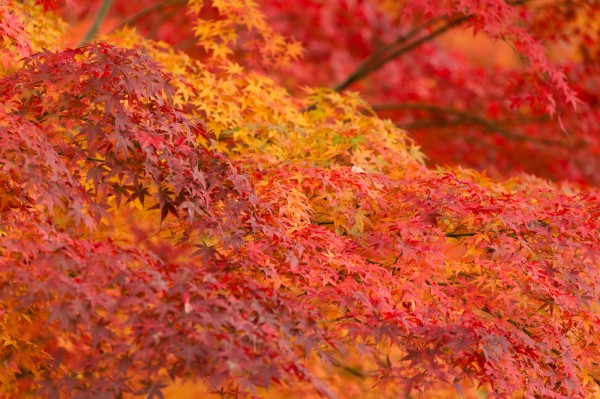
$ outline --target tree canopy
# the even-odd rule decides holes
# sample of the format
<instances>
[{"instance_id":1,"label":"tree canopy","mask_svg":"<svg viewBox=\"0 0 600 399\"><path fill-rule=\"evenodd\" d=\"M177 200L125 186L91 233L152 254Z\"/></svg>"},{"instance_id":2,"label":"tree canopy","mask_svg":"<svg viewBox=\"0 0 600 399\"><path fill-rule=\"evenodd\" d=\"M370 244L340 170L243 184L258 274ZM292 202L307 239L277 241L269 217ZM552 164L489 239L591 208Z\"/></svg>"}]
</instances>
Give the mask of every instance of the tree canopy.
<instances>
[{"instance_id":1,"label":"tree canopy","mask_svg":"<svg viewBox=\"0 0 600 399\"><path fill-rule=\"evenodd\" d=\"M449 398L587 398L600 397L600 206L598 186L598 4L584 1L416 1L351 0L282 2L277 0L102 1L94 8L91 3L0 0L0 393L8 398L179 397L187 382L213 397ZM518 57L501 66L464 53L465 31L506 45ZM443 35L456 31L458 45Z\"/></svg>"}]
</instances>

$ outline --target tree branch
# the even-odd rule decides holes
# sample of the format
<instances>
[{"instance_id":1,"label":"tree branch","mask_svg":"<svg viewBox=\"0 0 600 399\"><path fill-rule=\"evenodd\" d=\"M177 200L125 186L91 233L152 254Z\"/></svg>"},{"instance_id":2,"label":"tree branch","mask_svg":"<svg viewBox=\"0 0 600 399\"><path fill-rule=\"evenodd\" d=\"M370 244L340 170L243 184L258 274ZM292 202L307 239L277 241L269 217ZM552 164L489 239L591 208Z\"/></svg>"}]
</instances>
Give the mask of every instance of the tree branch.
<instances>
[{"instance_id":1,"label":"tree branch","mask_svg":"<svg viewBox=\"0 0 600 399\"><path fill-rule=\"evenodd\" d=\"M353 83L364 78L371 73L377 70L390 61L404 54L413 50L423 44L470 19L474 15L464 15L451 20L444 25L412 43L398 49L394 51L393 49L405 43L417 35L422 31L430 27L446 17L439 17L430 19L425 23L415 28L405 35L398 38L393 42L379 49L370 55L342 82L333 88L336 91L343 91ZM528 0L513 0L506 3L511 6L517 6L525 4ZM387 51L392 53L386 55Z\"/></svg>"},{"instance_id":2,"label":"tree branch","mask_svg":"<svg viewBox=\"0 0 600 399\"><path fill-rule=\"evenodd\" d=\"M446 237L457 238L470 236L474 236L479 233L473 232L469 232L467 233L445 233L445 235Z\"/></svg>"},{"instance_id":3,"label":"tree branch","mask_svg":"<svg viewBox=\"0 0 600 399\"><path fill-rule=\"evenodd\" d=\"M110 32L123 28L128 25L131 25L146 16L154 12L162 10L168 8L186 4L188 0L165 0L151 5L133 14L126 18L122 21L114 28Z\"/></svg>"},{"instance_id":4,"label":"tree branch","mask_svg":"<svg viewBox=\"0 0 600 399\"><path fill-rule=\"evenodd\" d=\"M440 17L437 18L433 18L422 24L414 28L404 35L399 37L391 43L383 46L378 49L357 66L352 75L347 79L362 74L371 67L376 62L399 45L408 41L425 29L440 21Z\"/></svg>"},{"instance_id":5,"label":"tree branch","mask_svg":"<svg viewBox=\"0 0 600 399\"><path fill-rule=\"evenodd\" d=\"M98 33L99 29L102 24L112 5L113 0L103 0L101 5L97 12L94 20L91 26L79 44L81 46L92 40Z\"/></svg>"},{"instance_id":6,"label":"tree branch","mask_svg":"<svg viewBox=\"0 0 600 399\"><path fill-rule=\"evenodd\" d=\"M397 39L392 43L383 47L369 56L341 83L335 86L334 90L339 92L344 90L355 82L364 78L373 72L379 69L390 61L402 55L415 49L425 43L444 33L454 27L459 25L468 20L472 16L468 15L452 19L444 25L425 36L413 42L397 48L396 47L405 43L411 39L423 30L439 20L434 19L421 26L414 29L406 35Z\"/></svg>"},{"instance_id":7,"label":"tree branch","mask_svg":"<svg viewBox=\"0 0 600 399\"><path fill-rule=\"evenodd\" d=\"M489 132L493 132L501 135L509 139L520 141L526 141L535 142L549 146L559 146L565 148L570 148L573 146L563 141L549 139L538 137L534 137L512 132L501 125L487 119L476 114L457 110L453 108L433 104L429 104L414 102L404 102L400 103L378 104L372 106L373 110L377 111L392 110L404 110L419 109L431 112L457 116L462 121L469 122L486 128ZM418 128L437 127L433 123L431 126L412 126Z\"/></svg>"}]
</instances>

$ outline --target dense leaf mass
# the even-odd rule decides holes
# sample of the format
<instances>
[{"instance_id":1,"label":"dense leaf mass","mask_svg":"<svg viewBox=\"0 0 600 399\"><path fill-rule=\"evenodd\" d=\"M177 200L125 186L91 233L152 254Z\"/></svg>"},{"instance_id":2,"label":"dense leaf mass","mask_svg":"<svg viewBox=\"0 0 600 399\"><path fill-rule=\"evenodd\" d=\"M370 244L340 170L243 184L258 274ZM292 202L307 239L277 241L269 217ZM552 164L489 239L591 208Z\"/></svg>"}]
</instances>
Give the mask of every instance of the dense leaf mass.
<instances>
[{"instance_id":1,"label":"dense leaf mass","mask_svg":"<svg viewBox=\"0 0 600 399\"><path fill-rule=\"evenodd\" d=\"M586 0L560 1L451 0L445 1L415 0L364 0L304 1L260 0L278 32L296 36L305 46L305 58L275 76L294 91L298 83L312 85L316 83L342 90L360 90L381 116L391 118L401 127L408 129L422 146L433 164L460 164L486 170L496 176L506 176L518 170L557 180L570 180L598 185L598 159L600 115L598 98L600 77L600 4Z\"/></svg>"},{"instance_id":2,"label":"dense leaf mass","mask_svg":"<svg viewBox=\"0 0 600 399\"><path fill-rule=\"evenodd\" d=\"M267 74L299 56L298 43L279 34L253 0L192 2L187 5L201 53L186 53L121 26L98 41L64 49L54 40L65 32L52 10L54 2L0 2L0 47L3 64L0 85L0 396L66 398L176 397L178 382L195 382L206 396L237 397L451 397L588 398L600 396L600 198L596 188L548 181L522 173L502 180L462 167L426 168L422 153L408 133L382 118L357 94L307 87L293 96ZM466 15L470 25L493 37L508 40L532 61L524 75L534 79L520 89L537 95L531 106L558 113L559 103L575 103L576 91L540 52L540 42L507 17L518 2L415 2L401 7L396 2L361 2L359 17L373 22L399 7L441 21ZM302 2L307 14L331 15L342 2ZM390 17L376 34L385 34L402 20ZM280 2L261 2L269 16ZM127 4L117 1L117 12L128 11ZM331 23L321 33L336 34ZM452 93L440 90L439 101ZM475 70L461 70L462 78Z\"/></svg>"}]
</instances>

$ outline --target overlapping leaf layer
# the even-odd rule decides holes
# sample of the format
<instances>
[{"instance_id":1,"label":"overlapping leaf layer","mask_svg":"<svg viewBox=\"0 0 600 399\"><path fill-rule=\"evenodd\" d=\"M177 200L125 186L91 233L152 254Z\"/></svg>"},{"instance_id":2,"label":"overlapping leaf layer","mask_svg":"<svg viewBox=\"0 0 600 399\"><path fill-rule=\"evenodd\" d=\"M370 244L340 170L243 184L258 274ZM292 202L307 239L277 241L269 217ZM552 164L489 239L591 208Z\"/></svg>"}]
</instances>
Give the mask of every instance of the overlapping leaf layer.
<instances>
[{"instance_id":1,"label":"overlapping leaf layer","mask_svg":"<svg viewBox=\"0 0 600 399\"><path fill-rule=\"evenodd\" d=\"M427 169L422 163L423 156L408 134L378 117L358 95L311 88L293 97L263 71L298 56L297 45L274 32L252 1L213 1L207 19L199 19L195 32L206 54L202 61L124 28L99 40L70 50L53 44L61 29L52 13L31 3L0 5L8 23L0 24L5 68L0 83L0 390L7 397L162 397L176 381L196 381L208 391L226 397L416 397L447 397L462 393L468 397L584 398L598 395L600 305L600 206L598 192L521 175L500 182L468 169ZM190 0L189 9L194 18L207 4ZM37 36L22 28L35 14Z\"/></svg>"}]
</instances>

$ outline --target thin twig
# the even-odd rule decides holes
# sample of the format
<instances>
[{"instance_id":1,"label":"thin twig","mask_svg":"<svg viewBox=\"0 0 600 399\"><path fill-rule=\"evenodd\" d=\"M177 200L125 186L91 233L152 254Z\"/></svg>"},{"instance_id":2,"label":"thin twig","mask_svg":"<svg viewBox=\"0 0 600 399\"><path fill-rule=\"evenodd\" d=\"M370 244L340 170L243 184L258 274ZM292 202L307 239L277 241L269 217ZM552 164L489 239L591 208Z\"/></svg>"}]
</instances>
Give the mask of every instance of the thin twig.
<instances>
[{"instance_id":1,"label":"thin twig","mask_svg":"<svg viewBox=\"0 0 600 399\"><path fill-rule=\"evenodd\" d=\"M102 24L112 5L113 0L103 0L101 5L97 12L93 23L79 44L80 47L95 38L98 32L100 27Z\"/></svg>"}]
</instances>

